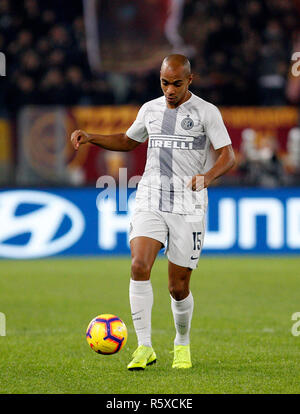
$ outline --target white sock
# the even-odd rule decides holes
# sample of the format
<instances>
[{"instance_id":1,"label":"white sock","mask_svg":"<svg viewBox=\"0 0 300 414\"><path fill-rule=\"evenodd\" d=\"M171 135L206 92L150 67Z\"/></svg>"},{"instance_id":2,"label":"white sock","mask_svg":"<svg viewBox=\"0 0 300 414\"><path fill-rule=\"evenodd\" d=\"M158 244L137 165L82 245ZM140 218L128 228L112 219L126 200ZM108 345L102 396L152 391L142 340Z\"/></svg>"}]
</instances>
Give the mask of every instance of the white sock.
<instances>
[{"instance_id":1,"label":"white sock","mask_svg":"<svg viewBox=\"0 0 300 414\"><path fill-rule=\"evenodd\" d=\"M138 346L142 345L151 347L151 314L153 302L153 292L151 282L150 280L144 281L135 281L130 278L129 295L132 317L133 322L138 341Z\"/></svg>"},{"instance_id":2,"label":"white sock","mask_svg":"<svg viewBox=\"0 0 300 414\"><path fill-rule=\"evenodd\" d=\"M173 314L174 321L176 330L176 336L174 341L174 345L188 345L190 342L190 336L189 338L192 317L194 304L192 293L190 292L188 296L184 300L176 301L171 295L171 307Z\"/></svg>"}]
</instances>

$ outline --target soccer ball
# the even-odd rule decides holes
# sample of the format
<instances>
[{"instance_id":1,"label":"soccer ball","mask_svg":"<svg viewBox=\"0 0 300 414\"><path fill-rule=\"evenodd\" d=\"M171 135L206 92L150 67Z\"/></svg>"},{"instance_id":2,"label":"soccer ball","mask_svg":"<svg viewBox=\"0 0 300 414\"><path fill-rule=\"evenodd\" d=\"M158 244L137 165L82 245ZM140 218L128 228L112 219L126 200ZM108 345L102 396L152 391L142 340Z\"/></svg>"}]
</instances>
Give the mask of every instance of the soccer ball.
<instances>
[{"instance_id":1,"label":"soccer ball","mask_svg":"<svg viewBox=\"0 0 300 414\"><path fill-rule=\"evenodd\" d=\"M116 316L111 314L101 314L94 318L89 324L86 333L86 338L88 343L93 350L98 353L107 355L116 353L120 351L125 345L127 340L127 330L126 326L122 320Z\"/></svg>"}]
</instances>

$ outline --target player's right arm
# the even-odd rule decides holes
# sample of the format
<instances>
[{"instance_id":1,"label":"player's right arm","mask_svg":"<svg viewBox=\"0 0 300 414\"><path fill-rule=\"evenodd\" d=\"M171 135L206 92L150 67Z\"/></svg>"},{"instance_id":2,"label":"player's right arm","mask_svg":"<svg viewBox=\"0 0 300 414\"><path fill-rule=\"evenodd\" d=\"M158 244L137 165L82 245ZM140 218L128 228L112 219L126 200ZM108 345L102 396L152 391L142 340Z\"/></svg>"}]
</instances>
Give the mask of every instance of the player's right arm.
<instances>
[{"instance_id":1,"label":"player's right arm","mask_svg":"<svg viewBox=\"0 0 300 414\"><path fill-rule=\"evenodd\" d=\"M140 109L137 115L136 119L129 129L124 133L106 135L90 134L85 131L81 130L77 130L72 133L71 137L71 141L75 150L77 150L82 145L87 143L91 143L106 149L114 151L130 151L137 147L140 143L145 142L148 137L145 121L144 117L147 104L144 104Z\"/></svg>"},{"instance_id":2,"label":"player's right arm","mask_svg":"<svg viewBox=\"0 0 300 414\"><path fill-rule=\"evenodd\" d=\"M106 149L113 151L130 151L137 147L141 142L134 140L130 138L124 133L108 135L90 134L83 130L75 130L71 135L71 141L73 146L75 150L78 150L80 146L87 143L91 143Z\"/></svg>"}]
</instances>

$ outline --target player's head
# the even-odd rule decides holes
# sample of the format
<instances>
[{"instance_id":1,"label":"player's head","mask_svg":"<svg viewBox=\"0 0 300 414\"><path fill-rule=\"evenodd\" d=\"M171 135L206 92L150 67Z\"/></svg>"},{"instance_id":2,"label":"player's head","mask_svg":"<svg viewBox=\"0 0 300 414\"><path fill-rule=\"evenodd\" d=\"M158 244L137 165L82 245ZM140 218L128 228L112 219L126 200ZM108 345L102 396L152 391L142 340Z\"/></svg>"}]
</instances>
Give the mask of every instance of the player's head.
<instances>
[{"instance_id":1,"label":"player's head","mask_svg":"<svg viewBox=\"0 0 300 414\"><path fill-rule=\"evenodd\" d=\"M191 72L191 66L189 61L184 55L176 54L171 54L163 60L160 73L160 77L161 87L166 98L168 106L175 108L186 100L189 96L188 90L189 86L192 82L193 76Z\"/></svg>"}]
</instances>

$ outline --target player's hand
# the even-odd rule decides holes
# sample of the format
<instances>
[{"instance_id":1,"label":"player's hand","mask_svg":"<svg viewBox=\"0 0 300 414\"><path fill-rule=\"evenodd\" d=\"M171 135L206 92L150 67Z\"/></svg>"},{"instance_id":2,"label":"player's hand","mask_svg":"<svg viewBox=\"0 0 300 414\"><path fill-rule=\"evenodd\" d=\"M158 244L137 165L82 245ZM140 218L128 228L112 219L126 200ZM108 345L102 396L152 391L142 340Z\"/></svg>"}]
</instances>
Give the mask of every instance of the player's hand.
<instances>
[{"instance_id":1,"label":"player's hand","mask_svg":"<svg viewBox=\"0 0 300 414\"><path fill-rule=\"evenodd\" d=\"M79 146L88 142L89 142L89 138L90 138L88 133L82 130L75 130L71 135L71 141L73 146L75 150L78 150Z\"/></svg>"},{"instance_id":2,"label":"player's hand","mask_svg":"<svg viewBox=\"0 0 300 414\"><path fill-rule=\"evenodd\" d=\"M198 174L200 175L195 175L192 179L188 184L187 187L191 189L193 191L200 191L208 187L212 180L210 179L208 175L204 174L205 175Z\"/></svg>"}]
</instances>

